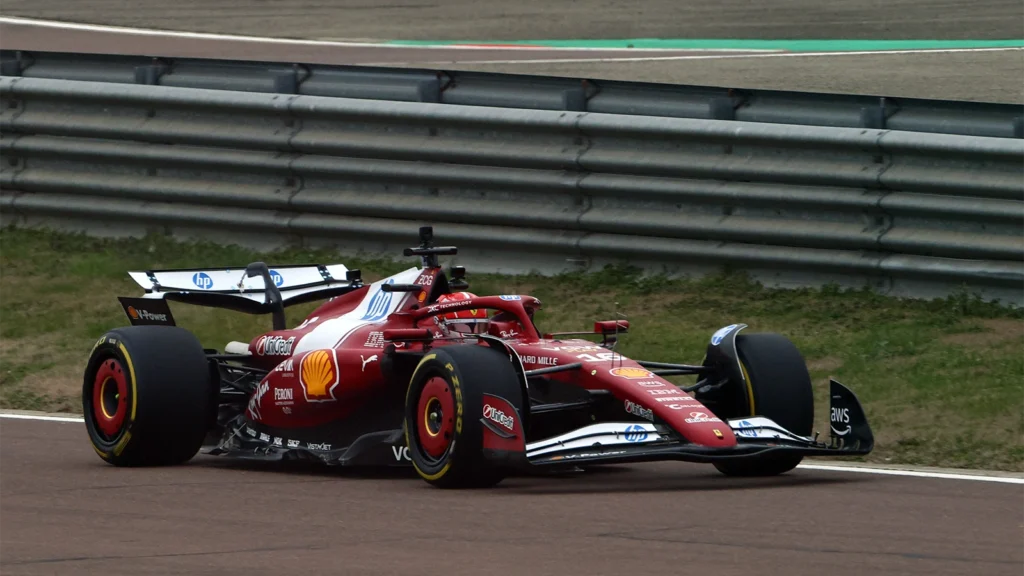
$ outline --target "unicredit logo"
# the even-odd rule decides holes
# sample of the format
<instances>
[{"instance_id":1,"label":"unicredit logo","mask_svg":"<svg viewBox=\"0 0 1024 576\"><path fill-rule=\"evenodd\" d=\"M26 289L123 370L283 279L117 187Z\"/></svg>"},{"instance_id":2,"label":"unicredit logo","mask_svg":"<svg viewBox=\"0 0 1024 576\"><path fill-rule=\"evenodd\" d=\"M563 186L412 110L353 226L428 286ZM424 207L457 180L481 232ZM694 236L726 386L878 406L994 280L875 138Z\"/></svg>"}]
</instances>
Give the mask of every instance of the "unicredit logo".
<instances>
[{"instance_id":1,"label":"unicredit logo","mask_svg":"<svg viewBox=\"0 0 1024 576\"><path fill-rule=\"evenodd\" d=\"M266 355L274 356L279 355L290 355L296 338L294 337L285 338L280 336L263 336L257 341L256 350L256 354L261 356Z\"/></svg>"},{"instance_id":2,"label":"unicredit logo","mask_svg":"<svg viewBox=\"0 0 1024 576\"><path fill-rule=\"evenodd\" d=\"M502 411L486 403L483 409L483 414L484 418L491 420L505 427L511 431L514 431L514 419L510 416L507 415Z\"/></svg>"}]
</instances>

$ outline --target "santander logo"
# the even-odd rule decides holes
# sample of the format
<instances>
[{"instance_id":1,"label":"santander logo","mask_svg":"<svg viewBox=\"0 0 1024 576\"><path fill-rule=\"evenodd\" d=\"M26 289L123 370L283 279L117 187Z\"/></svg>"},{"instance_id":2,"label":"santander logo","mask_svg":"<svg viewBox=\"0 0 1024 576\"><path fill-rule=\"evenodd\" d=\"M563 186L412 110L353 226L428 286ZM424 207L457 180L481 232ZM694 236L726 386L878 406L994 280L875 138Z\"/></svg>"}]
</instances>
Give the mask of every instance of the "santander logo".
<instances>
[{"instance_id":1,"label":"santander logo","mask_svg":"<svg viewBox=\"0 0 1024 576\"><path fill-rule=\"evenodd\" d=\"M720 418L715 417L703 412L694 411L689 413L689 417L685 419L685 422L690 423L719 422L721 422Z\"/></svg>"}]
</instances>

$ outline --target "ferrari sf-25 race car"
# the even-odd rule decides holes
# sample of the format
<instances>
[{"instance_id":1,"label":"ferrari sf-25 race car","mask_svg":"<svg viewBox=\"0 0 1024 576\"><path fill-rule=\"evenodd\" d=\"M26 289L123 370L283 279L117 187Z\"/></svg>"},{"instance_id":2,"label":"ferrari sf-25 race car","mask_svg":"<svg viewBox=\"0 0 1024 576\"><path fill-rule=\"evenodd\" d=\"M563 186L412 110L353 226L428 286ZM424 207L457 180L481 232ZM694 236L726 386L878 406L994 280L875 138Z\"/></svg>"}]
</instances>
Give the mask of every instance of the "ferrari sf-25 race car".
<instances>
[{"instance_id":1,"label":"ferrari sf-25 race car","mask_svg":"<svg viewBox=\"0 0 1024 576\"><path fill-rule=\"evenodd\" d=\"M542 302L526 294L476 296L468 292L465 267L442 268L437 257L457 254L456 247L434 247L432 228L422 227L419 247L404 249L404 256L420 256L422 265L366 285L359 271L339 265L294 265L270 267L260 261L241 268L129 272L146 293L141 297L119 297L131 325L111 330L96 341L84 373L82 406L89 438L101 459L118 466L182 464L200 453L267 460L310 459L330 465L411 466L427 483L444 488L488 487L519 471L666 459L710 463L727 475L777 475L795 468L804 456L848 456L868 454L874 439L859 401L847 387L831 380L829 442L811 436L814 417L813 387L802 355L786 337L769 333L741 334L746 324L731 324L712 334L701 364L689 365L632 360L613 350L630 323L622 318L595 322L593 332L541 333L533 319ZM175 325L168 300L272 316L273 330L245 342L228 342L223 351L205 349L192 333ZM326 300L295 327L286 328L285 306ZM696 383L681 387L666 377L695 375Z\"/></svg>"}]
</instances>

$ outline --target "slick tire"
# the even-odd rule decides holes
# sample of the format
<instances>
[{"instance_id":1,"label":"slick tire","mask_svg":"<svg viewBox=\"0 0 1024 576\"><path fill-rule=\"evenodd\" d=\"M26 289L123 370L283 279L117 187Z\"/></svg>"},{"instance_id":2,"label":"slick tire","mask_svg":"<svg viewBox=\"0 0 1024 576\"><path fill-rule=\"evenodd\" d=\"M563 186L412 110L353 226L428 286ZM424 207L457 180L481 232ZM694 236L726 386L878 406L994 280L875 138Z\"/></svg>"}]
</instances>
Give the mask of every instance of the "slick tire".
<instances>
[{"instance_id":1,"label":"slick tire","mask_svg":"<svg viewBox=\"0 0 1024 576\"><path fill-rule=\"evenodd\" d=\"M784 428L797 434L808 436L812 434L814 414L813 388L804 358L793 343L780 334L768 333L756 333L736 336L737 351L747 382L748 390L738 392L748 398L752 395L753 407L747 406L747 413L736 417L759 415L769 418ZM771 476L781 474L793 469L802 461L803 455L789 453L769 454L763 456L718 462L714 466L722 473L732 476Z\"/></svg>"},{"instance_id":2,"label":"slick tire","mask_svg":"<svg viewBox=\"0 0 1024 576\"><path fill-rule=\"evenodd\" d=\"M191 459L200 449L209 426L210 415L217 405L207 359L200 343L190 332L178 327L156 326L133 326L115 329L103 335L92 350L84 374L82 394L83 412L89 438L98 455L108 463L118 466L160 466L181 464Z\"/></svg>"},{"instance_id":3,"label":"slick tire","mask_svg":"<svg viewBox=\"0 0 1024 576\"><path fill-rule=\"evenodd\" d=\"M410 458L419 476L431 485L442 488L484 488L496 485L507 476L508 470L485 457L483 446L483 428L484 394L497 396L507 401L516 413L512 417L521 419L523 397L518 376L507 355L500 350L478 345L454 345L435 348L423 357L410 379L405 405L404 432Z\"/></svg>"}]
</instances>

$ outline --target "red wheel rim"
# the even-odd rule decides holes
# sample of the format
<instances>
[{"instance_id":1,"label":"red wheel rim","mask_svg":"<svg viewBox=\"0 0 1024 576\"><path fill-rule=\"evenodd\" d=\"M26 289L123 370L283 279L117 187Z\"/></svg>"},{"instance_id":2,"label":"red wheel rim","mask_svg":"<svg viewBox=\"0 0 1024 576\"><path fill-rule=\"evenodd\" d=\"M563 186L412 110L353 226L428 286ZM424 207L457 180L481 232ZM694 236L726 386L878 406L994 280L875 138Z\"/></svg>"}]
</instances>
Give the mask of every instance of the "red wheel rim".
<instances>
[{"instance_id":1,"label":"red wheel rim","mask_svg":"<svg viewBox=\"0 0 1024 576\"><path fill-rule=\"evenodd\" d=\"M455 420L455 410L452 395L447 381L440 377L433 377L424 386L419 398L417 422L417 437L424 452L434 458L440 458L446 451L453 437Z\"/></svg>"},{"instance_id":2,"label":"red wheel rim","mask_svg":"<svg viewBox=\"0 0 1024 576\"><path fill-rule=\"evenodd\" d=\"M108 359L101 364L94 379L92 405L93 403L93 416L97 427L101 432L109 437L115 437L121 429L125 421L128 409L127 405L128 399L127 379L122 365L116 359Z\"/></svg>"}]
</instances>

